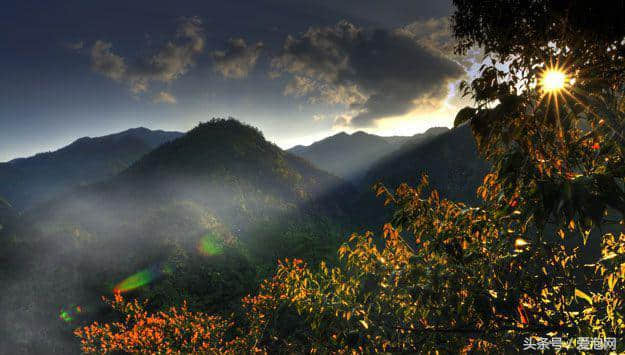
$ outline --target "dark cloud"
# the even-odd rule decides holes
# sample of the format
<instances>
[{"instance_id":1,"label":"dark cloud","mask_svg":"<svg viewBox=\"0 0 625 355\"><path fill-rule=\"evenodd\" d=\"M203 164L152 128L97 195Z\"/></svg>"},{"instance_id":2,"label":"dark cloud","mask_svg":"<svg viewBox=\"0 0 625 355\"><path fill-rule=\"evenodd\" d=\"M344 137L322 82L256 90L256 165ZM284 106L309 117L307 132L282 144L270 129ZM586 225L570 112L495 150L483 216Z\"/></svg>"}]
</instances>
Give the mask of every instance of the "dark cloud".
<instances>
[{"instance_id":1,"label":"dark cloud","mask_svg":"<svg viewBox=\"0 0 625 355\"><path fill-rule=\"evenodd\" d=\"M223 51L214 51L212 55L214 59L214 70L227 78L241 79L246 77L256 64L257 60L260 55L263 48L263 43L259 42L249 47L243 38L232 38L228 41L227 48Z\"/></svg>"},{"instance_id":2,"label":"dark cloud","mask_svg":"<svg viewBox=\"0 0 625 355\"><path fill-rule=\"evenodd\" d=\"M91 66L94 71L114 80L127 83L134 94L147 91L151 82L156 81L166 83L173 81L188 71L195 63L196 59L204 50L205 42L201 21L197 18L187 18L182 21L177 31L175 40L167 42L153 54L149 56L138 58L129 64L123 57L112 52L112 43L99 40L95 42L91 50Z\"/></svg>"},{"instance_id":3,"label":"dark cloud","mask_svg":"<svg viewBox=\"0 0 625 355\"><path fill-rule=\"evenodd\" d=\"M61 45L64 45L62 46L70 50L77 51L81 50L84 46L84 42L82 41L78 41L76 42L65 42Z\"/></svg>"},{"instance_id":4,"label":"dark cloud","mask_svg":"<svg viewBox=\"0 0 625 355\"><path fill-rule=\"evenodd\" d=\"M415 21L401 28L401 29L411 35L422 45L429 48L443 53L450 56L454 54L454 47L456 43L451 29L451 25L449 17L441 17L439 18L432 18L425 20Z\"/></svg>"},{"instance_id":5,"label":"dark cloud","mask_svg":"<svg viewBox=\"0 0 625 355\"><path fill-rule=\"evenodd\" d=\"M400 31L405 31L408 35L412 36L422 45L434 51L438 52L462 65L466 71L470 71L472 66L481 64L484 51L479 48L474 48L464 55L458 55L454 53L454 49L457 43L453 35L449 16L448 17L433 18L425 20L416 21L402 27Z\"/></svg>"},{"instance_id":6,"label":"dark cloud","mask_svg":"<svg viewBox=\"0 0 625 355\"><path fill-rule=\"evenodd\" d=\"M404 29L367 31L346 21L341 21L336 26L319 28L312 27L299 37L290 36L286 39L281 54L272 61L273 74L288 73L293 75L293 79L285 89L285 94L308 97L313 100L322 100L333 103L345 103L352 109L351 125L367 126L382 118L406 114L417 107L440 105L448 93L448 84L462 77L466 73L461 66L438 51L432 48L420 37Z\"/></svg>"}]
</instances>

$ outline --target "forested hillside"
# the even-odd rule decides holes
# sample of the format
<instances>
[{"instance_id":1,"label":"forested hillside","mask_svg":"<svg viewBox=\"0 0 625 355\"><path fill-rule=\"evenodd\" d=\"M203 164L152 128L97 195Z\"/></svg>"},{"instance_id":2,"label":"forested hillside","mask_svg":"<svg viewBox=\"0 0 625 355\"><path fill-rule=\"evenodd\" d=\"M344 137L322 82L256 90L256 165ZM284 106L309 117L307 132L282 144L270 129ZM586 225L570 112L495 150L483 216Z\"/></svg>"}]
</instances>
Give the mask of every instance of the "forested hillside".
<instances>
[{"instance_id":1,"label":"forested hillside","mask_svg":"<svg viewBox=\"0 0 625 355\"><path fill-rule=\"evenodd\" d=\"M297 256L313 261L331 256L348 230L351 216L350 197L354 192L350 185L267 142L258 130L231 119L211 121L200 125L182 137L161 146L140 159L121 174L104 182L78 188L37 207L21 217L21 226L6 232L20 237L16 240L7 238L3 268L16 270L4 276L8 292L4 294L5 321L18 323L18 327L5 327L18 348L35 350L54 345L71 349L72 343L62 340L63 325L55 321L58 310L71 304L80 304L87 310L79 316L101 318L98 297L113 291L116 284L133 289L122 282L127 277L147 284L136 293L153 300L152 307L175 305L186 299L194 308L214 312L227 312L235 307L239 298L252 291L259 278L271 271L278 259ZM40 338L34 335L39 332L49 332L49 337Z\"/></svg>"},{"instance_id":2,"label":"forested hillside","mask_svg":"<svg viewBox=\"0 0 625 355\"><path fill-rule=\"evenodd\" d=\"M484 176L488 170L488 164L479 156L474 138L468 126L462 126L436 136L426 142L414 144L408 143L404 145L398 150L376 162L367 173L362 182L370 186L376 182L381 182L388 186L397 186L403 182L414 185L418 182L422 174L426 174L430 177L433 186L440 191L443 196L451 199L475 203L477 199L475 193L476 189L481 183Z\"/></svg>"},{"instance_id":3,"label":"forested hillside","mask_svg":"<svg viewBox=\"0 0 625 355\"><path fill-rule=\"evenodd\" d=\"M377 163L365 179L384 182L375 186L375 192L390 209L386 212L371 210L366 200L358 200L356 213L366 225L386 218L379 232L354 232L337 250L339 260L324 260L317 264L297 258L279 260L275 274L262 282L255 294L241 298L242 312L229 316L196 312L183 305L160 312L150 312L141 304L118 293L108 302L124 320L102 324L95 322L75 330L84 351L164 352L173 348L182 352L253 353L518 353L526 351L591 353L597 351L623 353L625 329L625 147L624 143L625 3L613 4L540 0L527 5L512 1L486 2L457 0L451 22L458 56L482 47L486 59L472 80L459 85L475 106L458 110L453 130L417 150L408 147Z\"/></svg>"},{"instance_id":4,"label":"forested hillside","mask_svg":"<svg viewBox=\"0 0 625 355\"><path fill-rule=\"evenodd\" d=\"M21 210L27 209L80 185L85 185L109 178L122 171L145 154L161 144L181 136L179 132L151 131L145 128L136 128L119 133L101 137L90 138L86 137L78 139L71 144L54 152L41 153L31 157L17 159L4 163L0 163L0 195L7 199L16 209Z\"/></svg>"}]
</instances>

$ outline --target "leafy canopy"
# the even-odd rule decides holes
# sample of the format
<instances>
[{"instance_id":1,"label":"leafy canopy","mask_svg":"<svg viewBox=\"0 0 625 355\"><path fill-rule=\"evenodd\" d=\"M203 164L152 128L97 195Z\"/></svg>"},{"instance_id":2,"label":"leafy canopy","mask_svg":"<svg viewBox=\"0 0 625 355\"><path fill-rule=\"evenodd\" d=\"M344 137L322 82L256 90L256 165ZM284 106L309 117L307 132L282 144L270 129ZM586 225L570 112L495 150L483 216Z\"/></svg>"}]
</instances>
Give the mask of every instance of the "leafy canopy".
<instances>
[{"instance_id":1,"label":"leafy canopy","mask_svg":"<svg viewBox=\"0 0 625 355\"><path fill-rule=\"evenodd\" d=\"M371 233L355 234L339 249L340 262L332 268L323 263L315 269L298 260L281 262L274 278L263 283L256 296L243 299L245 317L226 332L226 338L210 343L213 348L236 351L285 352L443 351L474 350L488 352L519 351L525 337L561 337L565 347L575 347L576 337L624 338L625 332L625 235L622 228L625 209L625 166L623 162L625 27L623 2L549 1L509 1L481 2L457 0L453 23L460 53L476 45L482 47L487 57L478 77L462 87L477 105L459 111L456 124L470 124L481 154L493 164L477 192L484 202L476 208L441 198L424 177L417 188L402 184L394 192L380 185L376 191L397 208L381 239ZM576 80L564 90L548 93L540 88L540 75L554 65ZM109 344L121 334L113 330L103 336L87 337L79 329L85 351ZM617 351L625 350L625 343L619 342ZM96 334L102 330L108 326L96 325Z\"/></svg>"}]
</instances>

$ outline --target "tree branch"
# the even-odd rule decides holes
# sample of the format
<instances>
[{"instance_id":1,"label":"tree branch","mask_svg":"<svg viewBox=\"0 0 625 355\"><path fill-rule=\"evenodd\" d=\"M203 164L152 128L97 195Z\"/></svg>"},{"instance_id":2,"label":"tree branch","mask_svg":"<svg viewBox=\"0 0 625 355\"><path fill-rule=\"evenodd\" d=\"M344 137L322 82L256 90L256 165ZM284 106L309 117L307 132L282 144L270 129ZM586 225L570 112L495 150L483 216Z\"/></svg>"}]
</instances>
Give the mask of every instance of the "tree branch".
<instances>
[{"instance_id":1,"label":"tree branch","mask_svg":"<svg viewBox=\"0 0 625 355\"><path fill-rule=\"evenodd\" d=\"M497 332L508 331L531 332L539 332L562 331L570 331L575 329L573 327L553 326L540 326L528 327L506 326L491 329L463 328L462 327L456 328L412 328L396 327L395 329L413 332L438 333L453 333L476 334L490 333Z\"/></svg>"}]
</instances>

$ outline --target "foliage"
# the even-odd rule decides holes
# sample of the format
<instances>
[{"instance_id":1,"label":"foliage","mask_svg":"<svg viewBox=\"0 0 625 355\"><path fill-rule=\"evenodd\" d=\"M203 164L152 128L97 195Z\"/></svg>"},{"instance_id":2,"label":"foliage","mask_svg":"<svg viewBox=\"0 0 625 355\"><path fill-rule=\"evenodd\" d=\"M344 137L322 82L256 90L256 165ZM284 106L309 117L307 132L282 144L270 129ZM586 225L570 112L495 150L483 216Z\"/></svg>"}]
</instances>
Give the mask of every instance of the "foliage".
<instances>
[{"instance_id":1,"label":"foliage","mask_svg":"<svg viewBox=\"0 0 625 355\"><path fill-rule=\"evenodd\" d=\"M577 284L575 274L581 270L572 249L555 243L521 243L511 220L520 214L496 216L491 211L441 199L435 190L423 197L427 184L425 180L415 189L402 184L393 195L382 187L378 191L401 207L394 216L395 229L388 223L380 246L371 233L353 236L339 250L340 264L332 269L321 262L319 270L313 270L300 260L281 262L274 278L264 282L257 296L244 298L245 319L236 325L236 337L214 340L210 347L230 341L221 351L259 350L268 352L421 351L434 348L451 351L459 349L489 351L519 349L522 337L544 332L569 339L575 336L623 336L625 332L622 296L625 292L625 270L622 266L625 253L625 235L604 237L602 259L595 264L594 292L587 290L589 283ZM86 349L117 335L86 338L81 332ZM111 326L93 324L99 332Z\"/></svg>"},{"instance_id":2,"label":"foliage","mask_svg":"<svg viewBox=\"0 0 625 355\"><path fill-rule=\"evenodd\" d=\"M608 86L623 81L625 58L625 3L621 1L595 2L579 0L566 1L552 0L505 0L489 1L453 0L456 9L452 17L452 29L458 41L457 52L463 53L475 46L481 47L486 55L502 63L509 63L511 75L521 75L530 80L535 78L534 73L551 60L569 66L577 79L576 86L584 87L602 82ZM485 99L491 99L498 94L497 86L488 81L496 78L483 76L480 80L474 82L475 87L483 88L477 97L481 101ZM489 65L488 73L495 73Z\"/></svg>"},{"instance_id":3,"label":"foliage","mask_svg":"<svg viewBox=\"0 0 625 355\"><path fill-rule=\"evenodd\" d=\"M223 352L226 344L224 340L226 333L232 324L218 316L208 316L202 313L190 312L185 302L180 308L172 308L168 310L150 314L146 311L143 304L137 301L126 303L120 294L116 294L113 300L106 301L125 316L124 322L115 322L101 326L96 323L75 331L76 335L82 338L82 350L86 353L104 353L122 351L133 353L160 353L164 354L201 353L208 353Z\"/></svg>"},{"instance_id":4,"label":"foliage","mask_svg":"<svg viewBox=\"0 0 625 355\"><path fill-rule=\"evenodd\" d=\"M297 262L281 265L277 273L289 305L295 308L307 325L305 340L300 342L298 350L328 352L352 350L367 351L422 351L433 349L455 351L459 349L489 351L520 350L523 337L548 334L570 340L577 336L622 337L625 332L622 296L625 292L623 261L625 256L625 235L604 237L601 258L594 266L593 278L581 281L578 273L584 268L577 262L575 252L580 250L555 243L528 242L520 238L521 232L517 226L518 210L503 216L496 210L473 208L439 198L436 190L423 197L427 185L425 180L415 189L402 184L393 195L381 186L379 192L400 206L393 220L398 229L386 224L382 246L378 245L371 234L355 235L338 251L343 263L331 270L322 264L319 271L314 271Z\"/></svg>"},{"instance_id":5,"label":"foliage","mask_svg":"<svg viewBox=\"0 0 625 355\"><path fill-rule=\"evenodd\" d=\"M474 45L482 46L487 57L476 79L462 86L477 104L459 111L455 124L469 123L481 155L493 165L476 192L483 202L478 208L441 198L424 176L415 188L402 183L393 193L380 184L376 191L397 208L390 223L385 225L381 239L371 233L355 234L339 249L339 262L333 268L322 262L317 270L298 259L281 262L275 276L262 284L256 297L243 298L245 314L236 321L232 336L214 342L232 341L223 351L302 352L379 352L472 351L497 353L519 351L525 337L547 336L562 337L565 347L575 347L576 337L614 337L621 340L625 334L625 231L622 224L625 211L624 117L625 29L623 2L614 2L614 10L602 3L547 1L516 1L480 2L457 0L453 24L461 54ZM576 79L559 92L541 91L540 76L549 65L559 68ZM625 345L620 341L617 351L625 351Z\"/></svg>"},{"instance_id":6,"label":"foliage","mask_svg":"<svg viewBox=\"0 0 625 355\"><path fill-rule=\"evenodd\" d=\"M625 197L622 180L625 175L623 157L625 122L623 118L625 78L625 32L623 3L589 3L582 1L544 1L500 1L493 3L454 1L457 8L453 18L453 29L459 41L458 51L462 53L474 45L482 45L486 58L480 70L480 75L470 83L463 83L465 94L473 98L478 107L465 107L456 117L456 126L469 121L480 151L495 167L489 180L490 190L481 189L479 193L492 202L497 201L501 210L509 203L525 203L528 207L524 211L526 219L536 223L540 232L549 221L567 225L576 215L584 232L601 222L608 207L625 212ZM540 76L549 67L561 69L574 82L555 94L541 91Z\"/></svg>"}]
</instances>

